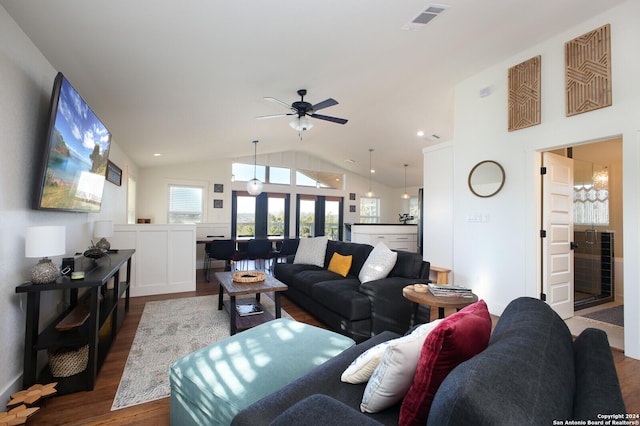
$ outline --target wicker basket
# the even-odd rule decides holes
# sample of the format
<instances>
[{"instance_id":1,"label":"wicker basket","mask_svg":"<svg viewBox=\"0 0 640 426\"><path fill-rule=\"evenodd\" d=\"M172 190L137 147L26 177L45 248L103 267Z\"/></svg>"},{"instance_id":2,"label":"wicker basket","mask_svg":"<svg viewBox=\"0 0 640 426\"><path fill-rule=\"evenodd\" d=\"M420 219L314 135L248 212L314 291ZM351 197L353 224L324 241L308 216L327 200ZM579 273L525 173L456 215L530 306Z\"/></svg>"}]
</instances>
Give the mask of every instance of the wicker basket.
<instances>
[{"instance_id":1,"label":"wicker basket","mask_svg":"<svg viewBox=\"0 0 640 426\"><path fill-rule=\"evenodd\" d=\"M79 373L85 370L88 364L89 345L86 345L77 349L73 350L66 349L57 351L48 351L49 364L53 377L68 377Z\"/></svg>"},{"instance_id":2,"label":"wicker basket","mask_svg":"<svg viewBox=\"0 0 640 426\"><path fill-rule=\"evenodd\" d=\"M233 274L233 281L240 283L248 283L259 282L264 281L265 277L265 273L258 271L246 271L244 272L238 272Z\"/></svg>"}]
</instances>

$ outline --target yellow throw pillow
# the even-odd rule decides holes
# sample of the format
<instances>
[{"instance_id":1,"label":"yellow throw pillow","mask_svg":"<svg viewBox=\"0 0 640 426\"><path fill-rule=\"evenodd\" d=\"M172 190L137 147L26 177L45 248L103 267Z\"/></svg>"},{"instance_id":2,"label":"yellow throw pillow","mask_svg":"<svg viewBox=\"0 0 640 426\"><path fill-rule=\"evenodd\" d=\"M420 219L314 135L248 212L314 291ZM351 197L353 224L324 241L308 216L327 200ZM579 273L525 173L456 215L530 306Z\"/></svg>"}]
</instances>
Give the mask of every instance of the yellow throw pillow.
<instances>
[{"instance_id":1,"label":"yellow throw pillow","mask_svg":"<svg viewBox=\"0 0 640 426\"><path fill-rule=\"evenodd\" d=\"M350 270L352 263L352 255L344 256L338 253L334 253L329 263L328 270L346 277Z\"/></svg>"}]
</instances>

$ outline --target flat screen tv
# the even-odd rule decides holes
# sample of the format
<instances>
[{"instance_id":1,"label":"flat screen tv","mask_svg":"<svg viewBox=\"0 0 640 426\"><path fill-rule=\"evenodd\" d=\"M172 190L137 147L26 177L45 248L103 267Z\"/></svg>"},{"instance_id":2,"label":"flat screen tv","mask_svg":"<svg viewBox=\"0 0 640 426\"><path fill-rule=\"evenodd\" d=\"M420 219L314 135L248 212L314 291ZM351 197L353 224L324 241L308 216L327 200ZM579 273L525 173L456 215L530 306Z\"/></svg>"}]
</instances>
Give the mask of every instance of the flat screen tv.
<instances>
[{"instance_id":1,"label":"flat screen tv","mask_svg":"<svg viewBox=\"0 0 640 426\"><path fill-rule=\"evenodd\" d=\"M34 205L36 209L84 212L99 212L101 206L111 139L111 134L84 100L72 86L62 73L58 73L55 79L51 98L48 128L42 154L42 161Z\"/></svg>"}]
</instances>

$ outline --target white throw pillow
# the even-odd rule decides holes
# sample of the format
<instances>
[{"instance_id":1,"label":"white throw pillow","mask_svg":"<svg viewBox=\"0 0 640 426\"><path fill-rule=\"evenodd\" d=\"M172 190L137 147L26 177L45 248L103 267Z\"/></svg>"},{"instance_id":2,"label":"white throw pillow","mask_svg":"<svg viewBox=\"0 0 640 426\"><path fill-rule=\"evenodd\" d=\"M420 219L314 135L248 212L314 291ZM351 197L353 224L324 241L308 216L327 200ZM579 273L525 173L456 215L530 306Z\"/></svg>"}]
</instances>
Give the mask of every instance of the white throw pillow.
<instances>
[{"instance_id":1,"label":"white throw pillow","mask_svg":"<svg viewBox=\"0 0 640 426\"><path fill-rule=\"evenodd\" d=\"M411 387L420 357L422 347L429 333L442 321L438 319L419 327L409 335L397 340L403 340L398 344L390 345L386 348L380 363L373 373L365 389L360 407L362 412L371 413L378 412L390 407L402 399Z\"/></svg>"},{"instance_id":2,"label":"white throw pillow","mask_svg":"<svg viewBox=\"0 0 640 426\"><path fill-rule=\"evenodd\" d=\"M315 265L321 268L324 267L324 263L328 238L326 235L321 237L309 238L301 238L294 258L294 264L306 264Z\"/></svg>"},{"instance_id":3,"label":"white throw pillow","mask_svg":"<svg viewBox=\"0 0 640 426\"><path fill-rule=\"evenodd\" d=\"M386 350L390 347L404 344L409 341L414 341L416 337L423 336L423 340L426 339L426 335L436 326L431 324L441 321L437 320L433 323L423 324L415 329L411 334L401 337L383 342L369 349L358 356L347 368L343 373L340 380L347 383L356 384L364 383L368 381L380 363Z\"/></svg>"},{"instance_id":4,"label":"white throw pillow","mask_svg":"<svg viewBox=\"0 0 640 426\"><path fill-rule=\"evenodd\" d=\"M383 242L379 242L370 253L359 273L359 279L361 283L365 283L371 281L385 278L391 271L395 265L397 258L397 252L391 251Z\"/></svg>"},{"instance_id":5,"label":"white throw pillow","mask_svg":"<svg viewBox=\"0 0 640 426\"><path fill-rule=\"evenodd\" d=\"M347 368L343 373L341 377L341 381L346 383L357 384L367 382L380 362L386 349L396 338L379 344L369 349L358 356Z\"/></svg>"}]
</instances>

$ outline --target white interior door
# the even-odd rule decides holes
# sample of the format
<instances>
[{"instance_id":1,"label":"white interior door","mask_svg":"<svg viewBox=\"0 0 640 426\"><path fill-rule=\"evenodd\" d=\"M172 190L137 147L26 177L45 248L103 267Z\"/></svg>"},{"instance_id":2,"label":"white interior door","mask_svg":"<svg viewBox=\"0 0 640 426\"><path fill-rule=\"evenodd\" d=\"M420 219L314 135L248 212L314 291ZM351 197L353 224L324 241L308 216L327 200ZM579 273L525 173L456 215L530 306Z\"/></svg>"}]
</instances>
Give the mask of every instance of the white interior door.
<instances>
[{"instance_id":1,"label":"white interior door","mask_svg":"<svg viewBox=\"0 0 640 426\"><path fill-rule=\"evenodd\" d=\"M546 302L564 319L572 317L574 313L573 262L573 252L571 246L573 239L573 159L549 153L543 153L542 163L547 173L541 174L543 199L542 206L542 228L546 235L542 240L542 292L546 297Z\"/></svg>"}]
</instances>

